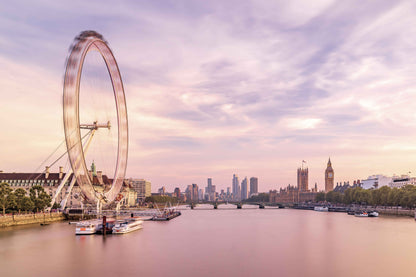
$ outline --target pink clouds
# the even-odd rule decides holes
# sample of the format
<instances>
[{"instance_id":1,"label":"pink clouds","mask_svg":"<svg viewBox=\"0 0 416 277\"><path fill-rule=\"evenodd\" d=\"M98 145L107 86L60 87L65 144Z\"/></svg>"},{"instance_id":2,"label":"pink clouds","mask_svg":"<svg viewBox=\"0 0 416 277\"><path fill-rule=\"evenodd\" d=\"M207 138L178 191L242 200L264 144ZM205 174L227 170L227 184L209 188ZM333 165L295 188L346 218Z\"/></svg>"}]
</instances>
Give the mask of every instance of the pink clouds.
<instances>
[{"instance_id":1,"label":"pink clouds","mask_svg":"<svg viewBox=\"0 0 416 277\"><path fill-rule=\"evenodd\" d=\"M377 7L359 2L323 1L317 2L300 1L293 4L265 1L237 5L232 2L211 1L207 3L183 2L182 6L175 2L162 4L145 2L126 1L118 5L90 3L84 8L76 1L73 9L55 4L41 6L28 2L19 14L17 4L11 4L0 28L0 63L1 109L11 117L0 119L1 128L8 131L2 136L1 143L10 147L0 149L0 169L11 171L32 171L63 138L61 102L63 66L71 39L84 29L97 29L108 41L115 54L125 83L130 127L129 177L141 177L151 180L154 188L165 184L170 191L176 185L195 183L203 186L209 176L220 189L230 185L233 172L243 176L258 176L261 191L296 182L296 169L303 159L307 160L310 171L310 184L317 182L319 188L323 188L323 174L328 156L332 159L337 181L357 179L376 173L392 174L413 171L416 154L412 142L416 136L413 100L416 92L414 77L416 29L413 23L416 8L411 1L393 2L378 2Z\"/></svg>"}]
</instances>

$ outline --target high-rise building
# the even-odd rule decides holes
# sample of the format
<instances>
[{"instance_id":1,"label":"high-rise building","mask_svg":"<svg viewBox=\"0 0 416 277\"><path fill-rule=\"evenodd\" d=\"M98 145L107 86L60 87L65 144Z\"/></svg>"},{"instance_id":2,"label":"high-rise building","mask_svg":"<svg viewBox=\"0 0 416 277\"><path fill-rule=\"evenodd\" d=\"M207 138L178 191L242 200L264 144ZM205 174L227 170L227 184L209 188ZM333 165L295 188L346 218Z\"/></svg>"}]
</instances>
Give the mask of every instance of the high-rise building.
<instances>
[{"instance_id":1,"label":"high-rise building","mask_svg":"<svg viewBox=\"0 0 416 277\"><path fill-rule=\"evenodd\" d=\"M162 187L158 189L158 193L163 196L166 194L166 189L163 185Z\"/></svg>"},{"instance_id":2,"label":"high-rise building","mask_svg":"<svg viewBox=\"0 0 416 277\"><path fill-rule=\"evenodd\" d=\"M325 192L328 192L333 190L334 188L334 171L331 164L330 157L327 164L327 167L325 171Z\"/></svg>"},{"instance_id":3,"label":"high-rise building","mask_svg":"<svg viewBox=\"0 0 416 277\"><path fill-rule=\"evenodd\" d=\"M202 188L198 190L198 200L200 201L204 199L204 192Z\"/></svg>"},{"instance_id":4,"label":"high-rise building","mask_svg":"<svg viewBox=\"0 0 416 277\"><path fill-rule=\"evenodd\" d=\"M192 185L188 185L185 191L186 201L191 202L192 202Z\"/></svg>"},{"instance_id":5,"label":"high-rise building","mask_svg":"<svg viewBox=\"0 0 416 277\"><path fill-rule=\"evenodd\" d=\"M181 192L179 187L176 187L174 190L173 197L176 197L178 200L181 199Z\"/></svg>"},{"instance_id":6,"label":"high-rise building","mask_svg":"<svg viewBox=\"0 0 416 277\"><path fill-rule=\"evenodd\" d=\"M240 192L240 188L238 175L234 174L233 173L232 189L233 199L237 201L239 201L241 197Z\"/></svg>"},{"instance_id":7,"label":"high-rise building","mask_svg":"<svg viewBox=\"0 0 416 277\"><path fill-rule=\"evenodd\" d=\"M191 201L194 202L198 202L199 196L199 192L198 185L196 184L192 184L191 191Z\"/></svg>"},{"instance_id":8,"label":"high-rise building","mask_svg":"<svg viewBox=\"0 0 416 277\"><path fill-rule=\"evenodd\" d=\"M241 200L244 200L248 198L248 184L247 177L246 177L242 180L241 185Z\"/></svg>"},{"instance_id":9,"label":"high-rise building","mask_svg":"<svg viewBox=\"0 0 416 277\"><path fill-rule=\"evenodd\" d=\"M258 178L256 177L251 177L250 180L250 196L258 194Z\"/></svg>"},{"instance_id":10,"label":"high-rise building","mask_svg":"<svg viewBox=\"0 0 416 277\"><path fill-rule=\"evenodd\" d=\"M205 190L205 192L207 196L207 200L210 201L215 201L216 191L216 187L212 185L212 178L208 178L208 185Z\"/></svg>"},{"instance_id":11,"label":"high-rise building","mask_svg":"<svg viewBox=\"0 0 416 277\"><path fill-rule=\"evenodd\" d=\"M151 182L147 181L144 179L129 179L129 182L133 189L133 190L137 192L137 203L143 203L146 197L150 197L151 195Z\"/></svg>"},{"instance_id":12,"label":"high-rise building","mask_svg":"<svg viewBox=\"0 0 416 277\"><path fill-rule=\"evenodd\" d=\"M298 168L297 173L297 185L300 192L304 192L308 191L308 168L305 168L301 167L303 168Z\"/></svg>"}]
</instances>

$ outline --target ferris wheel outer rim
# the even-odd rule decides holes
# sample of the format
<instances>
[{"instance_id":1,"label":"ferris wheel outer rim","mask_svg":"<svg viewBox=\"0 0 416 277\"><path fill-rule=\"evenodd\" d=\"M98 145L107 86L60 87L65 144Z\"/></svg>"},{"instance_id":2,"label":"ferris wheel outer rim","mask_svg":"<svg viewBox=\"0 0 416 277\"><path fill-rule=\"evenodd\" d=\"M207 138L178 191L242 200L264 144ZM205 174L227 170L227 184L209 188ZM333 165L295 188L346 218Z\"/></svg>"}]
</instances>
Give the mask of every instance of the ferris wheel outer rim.
<instances>
[{"instance_id":1,"label":"ferris wheel outer rim","mask_svg":"<svg viewBox=\"0 0 416 277\"><path fill-rule=\"evenodd\" d=\"M127 109L124 88L117 62L112 52L107 43L100 34L93 32L83 36L87 32L82 32L74 41L66 63L63 92L63 102L64 124L65 138L67 145L68 155L74 175L86 199L90 202L104 200L109 203L117 200L119 192L121 191L127 166L128 150L128 124ZM79 92L81 76L85 58L88 53L93 47L98 50L105 62L112 84L116 105L118 129L118 141L117 160L112 185L109 191L101 194L95 191L88 174L83 147L82 148L79 117ZM84 174L80 174L81 168Z\"/></svg>"}]
</instances>

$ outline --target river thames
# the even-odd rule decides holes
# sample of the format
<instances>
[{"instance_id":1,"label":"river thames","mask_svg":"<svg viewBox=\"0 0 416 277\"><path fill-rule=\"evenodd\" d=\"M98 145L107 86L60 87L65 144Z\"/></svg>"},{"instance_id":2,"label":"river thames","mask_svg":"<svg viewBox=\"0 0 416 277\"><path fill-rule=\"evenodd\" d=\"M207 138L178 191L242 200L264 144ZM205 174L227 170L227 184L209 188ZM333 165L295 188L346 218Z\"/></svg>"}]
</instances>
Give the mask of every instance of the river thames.
<instances>
[{"instance_id":1,"label":"river thames","mask_svg":"<svg viewBox=\"0 0 416 277\"><path fill-rule=\"evenodd\" d=\"M342 213L333 213L286 209L245 209L239 210L221 205L219 210L182 210L182 216L167 222L156 222L146 221L142 230L123 235L103 237L99 235L83 236L75 236L75 226L64 222L54 223L47 226L32 225L0 229L0 276L207 276L416 276L416 223L412 218L400 217L359 218Z\"/></svg>"}]
</instances>

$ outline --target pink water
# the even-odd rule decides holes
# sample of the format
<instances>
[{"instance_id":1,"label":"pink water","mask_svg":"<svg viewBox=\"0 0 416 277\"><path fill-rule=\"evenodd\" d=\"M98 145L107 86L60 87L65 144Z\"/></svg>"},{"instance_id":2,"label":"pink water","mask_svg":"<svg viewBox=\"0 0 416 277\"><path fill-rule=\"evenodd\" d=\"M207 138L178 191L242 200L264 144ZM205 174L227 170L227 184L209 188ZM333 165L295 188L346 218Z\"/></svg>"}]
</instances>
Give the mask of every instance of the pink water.
<instances>
[{"instance_id":1,"label":"pink water","mask_svg":"<svg viewBox=\"0 0 416 277\"><path fill-rule=\"evenodd\" d=\"M145 222L142 230L120 236L74 236L75 226L67 223L55 223L48 226L29 226L0 229L0 276L202 276L416 276L416 222L411 218L382 217L376 218L359 218L345 214L284 209L248 209L238 210L233 208L214 210L185 210L180 217L168 222Z\"/></svg>"}]
</instances>

